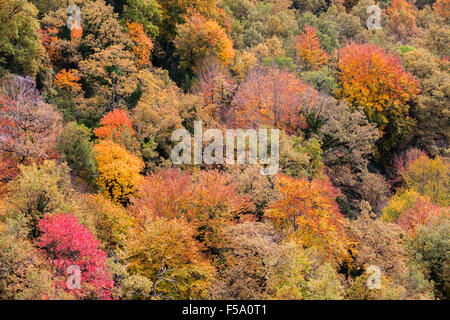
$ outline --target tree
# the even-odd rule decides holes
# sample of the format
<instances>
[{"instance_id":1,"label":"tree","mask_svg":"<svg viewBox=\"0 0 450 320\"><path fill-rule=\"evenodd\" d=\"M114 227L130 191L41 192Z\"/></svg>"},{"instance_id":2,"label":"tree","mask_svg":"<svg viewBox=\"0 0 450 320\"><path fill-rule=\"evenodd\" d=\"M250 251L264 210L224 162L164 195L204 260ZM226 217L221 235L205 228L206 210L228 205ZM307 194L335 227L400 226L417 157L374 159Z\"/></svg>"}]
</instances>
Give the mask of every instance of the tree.
<instances>
[{"instance_id":1,"label":"tree","mask_svg":"<svg viewBox=\"0 0 450 320\"><path fill-rule=\"evenodd\" d=\"M300 115L301 105L301 94L307 87L292 73L276 68L263 69L257 68L251 72L249 76L245 82L241 84L233 100L231 111L236 126L243 127L258 127L262 125L268 125L275 128L282 128L291 133L296 132L304 124Z\"/></svg>"},{"instance_id":2,"label":"tree","mask_svg":"<svg viewBox=\"0 0 450 320\"><path fill-rule=\"evenodd\" d=\"M414 270L416 266L410 263L407 248L407 242L401 229L397 224L384 222L380 219L376 219L373 214L364 209L358 219L347 226L349 235L355 240L356 244L355 250L353 256L355 268L352 272L356 277L353 287L349 291L350 297L358 295L352 298L360 299L364 297L372 299L376 298L382 299L393 294L397 295L397 299L428 299L433 298L431 284L426 281L421 271ZM365 283L357 284L361 281L366 282L368 276L367 269L369 265L374 265L380 268L381 274L381 290L367 290ZM364 285L365 288L356 289L355 286ZM395 291L389 293L389 286Z\"/></svg>"},{"instance_id":3,"label":"tree","mask_svg":"<svg viewBox=\"0 0 450 320\"><path fill-rule=\"evenodd\" d=\"M325 11L325 10L327 6L327 2L323 0L293 0L293 6L297 9L302 12L309 11L318 14L321 12Z\"/></svg>"},{"instance_id":4,"label":"tree","mask_svg":"<svg viewBox=\"0 0 450 320\"><path fill-rule=\"evenodd\" d=\"M81 85L77 82L81 79L70 71L72 70L70 70L66 71L66 69L62 69L55 77L54 79L54 83L60 88L66 90L70 92L74 92L81 91Z\"/></svg>"},{"instance_id":5,"label":"tree","mask_svg":"<svg viewBox=\"0 0 450 320\"><path fill-rule=\"evenodd\" d=\"M251 48L250 53L254 54L260 61L262 61L269 58L273 59L279 57L286 56L286 51L283 47L283 42L277 37L275 36L262 42L255 46L256 47Z\"/></svg>"},{"instance_id":6,"label":"tree","mask_svg":"<svg viewBox=\"0 0 450 320\"><path fill-rule=\"evenodd\" d=\"M40 41L38 32L39 26L39 22L37 18L38 11L33 4L25 0L0 0L0 7L0 77L6 70L15 73L28 75L34 77L41 65L44 51Z\"/></svg>"},{"instance_id":7,"label":"tree","mask_svg":"<svg viewBox=\"0 0 450 320\"><path fill-rule=\"evenodd\" d=\"M222 258L223 262L219 269L218 276L211 290L211 298L216 299L268 299L272 298L281 299L302 299L307 295L306 274L310 263L304 251L291 243L281 243L281 238L270 223L252 222L246 222L226 227L221 233L225 240L225 250Z\"/></svg>"},{"instance_id":8,"label":"tree","mask_svg":"<svg viewBox=\"0 0 450 320\"><path fill-rule=\"evenodd\" d=\"M337 80L332 76L329 68L324 67L318 71L305 71L301 73L301 79L312 86L315 89L326 94L330 95L334 94L334 93L337 88Z\"/></svg>"},{"instance_id":9,"label":"tree","mask_svg":"<svg viewBox=\"0 0 450 320\"><path fill-rule=\"evenodd\" d=\"M358 276L354 279L350 279L349 283L349 287L347 291L347 299L352 300L399 300L404 299L406 293L406 289L402 286L394 283L392 279L386 276L382 273L380 276L380 289L373 290L367 287L367 281L369 280L370 274L366 272ZM428 296L425 296L424 299L432 299Z\"/></svg>"},{"instance_id":10,"label":"tree","mask_svg":"<svg viewBox=\"0 0 450 320\"><path fill-rule=\"evenodd\" d=\"M55 290L55 285L49 264L47 264L41 253L28 241L14 235L6 230L7 226L5 226L5 230L2 230L0 234L0 298L6 300L28 300L37 299L41 300L45 299L64 298L63 296L57 296Z\"/></svg>"},{"instance_id":11,"label":"tree","mask_svg":"<svg viewBox=\"0 0 450 320\"><path fill-rule=\"evenodd\" d=\"M360 216L353 223L348 226L350 235L356 240L355 262L356 268L364 268L364 266L371 264L376 265L381 268L382 273L392 276L403 274L406 272L407 264L407 256L406 249L401 230L398 226L392 223L383 222L381 219L377 219L366 210L363 210Z\"/></svg>"},{"instance_id":12,"label":"tree","mask_svg":"<svg viewBox=\"0 0 450 320\"><path fill-rule=\"evenodd\" d=\"M195 229L182 218L174 219L159 217L153 217L139 223L137 228L133 232L128 242L129 272L133 275L140 275L150 280L151 288L146 295L138 295L133 298L174 299L199 299L207 297L209 287L214 275L214 269L209 261L203 257L201 244L194 239Z\"/></svg>"},{"instance_id":13,"label":"tree","mask_svg":"<svg viewBox=\"0 0 450 320\"><path fill-rule=\"evenodd\" d=\"M147 67L151 65L150 57L154 46L152 41L145 33L142 25L135 22L127 22L128 29L128 33L131 39L133 40L134 44L132 51L137 60L137 66L139 69L142 68Z\"/></svg>"},{"instance_id":14,"label":"tree","mask_svg":"<svg viewBox=\"0 0 450 320\"><path fill-rule=\"evenodd\" d=\"M268 39L275 37L282 39L293 38L298 28L294 10L290 8L292 2L283 0L274 0L276 1L264 2L242 1L224 1L223 5L227 13L231 12L231 35L236 44L237 48L241 49L250 48L263 42Z\"/></svg>"},{"instance_id":15,"label":"tree","mask_svg":"<svg viewBox=\"0 0 450 320\"><path fill-rule=\"evenodd\" d=\"M189 189L192 182L190 173L173 169L169 169L147 176L138 187L135 197L132 198L133 205L130 209L138 219L142 219L146 220L151 215L167 218L181 218L186 210L185 205L186 200L194 194Z\"/></svg>"},{"instance_id":16,"label":"tree","mask_svg":"<svg viewBox=\"0 0 450 320\"><path fill-rule=\"evenodd\" d=\"M308 25L306 25L304 32L299 35L297 39L297 54L303 67L307 70L319 70L322 65L327 63L329 58L326 52L321 48L321 44L318 38L316 33L316 29Z\"/></svg>"},{"instance_id":17,"label":"tree","mask_svg":"<svg viewBox=\"0 0 450 320\"><path fill-rule=\"evenodd\" d=\"M15 158L9 154L4 152L0 152L0 190L2 186L5 183L14 179L18 173L19 171L17 167L17 163Z\"/></svg>"},{"instance_id":18,"label":"tree","mask_svg":"<svg viewBox=\"0 0 450 320\"><path fill-rule=\"evenodd\" d=\"M450 203L450 195L449 191L450 185L450 181L449 164L445 158L437 157L434 159L429 159L426 155L422 154L416 159L409 163L405 172L402 173L402 177L405 183L405 188L414 190L420 194L428 196L435 203L441 206L448 206Z\"/></svg>"},{"instance_id":19,"label":"tree","mask_svg":"<svg viewBox=\"0 0 450 320\"><path fill-rule=\"evenodd\" d=\"M91 55L89 59L81 61L79 65L81 76L84 82L89 86L90 90L85 93L85 99L79 107L81 113L86 113L90 118L99 119L104 113L120 107L126 103L126 99L134 93L138 86L137 70L133 60L133 55L129 52L124 50L123 46L119 45L114 45L99 51Z\"/></svg>"},{"instance_id":20,"label":"tree","mask_svg":"<svg viewBox=\"0 0 450 320\"><path fill-rule=\"evenodd\" d=\"M246 218L243 214L248 212L251 205L248 197L241 195L236 191L236 187L229 174L221 174L217 171L207 171L194 176L193 203L191 204L190 217L191 221L198 229L198 238L206 244L214 254L220 246L222 241L219 232L225 225L229 225L235 220L240 219L245 220Z\"/></svg>"},{"instance_id":21,"label":"tree","mask_svg":"<svg viewBox=\"0 0 450 320\"><path fill-rule=\"evenodd\" d=\"M125 3L122 17L127 21L131 21L133 25L134 24L138 24L142 26L144 31L152 37L158 36L159 32L159 27L162 21L162 17L161 6L156 0L126 0Z\"/></svg>"},{"instance_id":22,"label":"tree","mask_svg":"<svg viewBox=\"0 0 450 320\"><path fill-rule=\"evenodd\" d=\"M373 148L375 143L379 136L379 134L374 124L369 123L363 112L358 110L352 110L344 103L334 105L324 111L324 124L319 130L319 135L322 145L324 164L329 167L335 167L348 166L356 171L360 171L367 167L369 161L373 154Z\"/></svg>"},{"instance_id":23,"label":"tree","mask_svg":"<svg viewBox=\"0 0 450 320\"><path fill-rule=\"evenodd\" d=\"M369 173L367 167L373 156L375 143L379 137L378 130L374 124L369 123L363 111L353 110L345 103L331 105L322 112L323 124L318 130L317 136L321 141L321 147L323 151L322 159L327 173L334 185L343 192L343 196L338 199L342 211L345 215L353 218L359 215L361 200L369 201L374 210L379 213L386 199L387 185L383 178L379 175Z\"/></svg>"},{"instance_id":24,"label":"tree","mask_svg":"<svg viewBox=\"0 0 450 320\"><path fill-rule=\"evenodd\" d=\"M69 168L64 164L58 164L53 160L46 160L40 165L33 163L29 166L19 166L20 172L16 179L8 184L9 197L6 211L8 215L18 221L21 228L20 233L25 237L35 238L38 234L37 229L37 225L39 221L45 214L66 211L71 211L79 213L77 204L74 200L76 194L72 187L69 172Z\"/></svg>"},{"instance_id":25,"label":"tree","mask_svg":"<svg viewBox=\"0 0 450 320\"><path fill-rule=\"evenodd\" d=\"M44 253L48 261L52 266L58 282L57 287L71 293L79 299L91 299L95 298L104 299L112 299L111 293L114 283L106 265L106 253L99 248L100 243L73 215L57 214L58 215L44 217L39 223L40 238L35 243ZM67 286L67 269L71 266L75 266L79 268L81 272L81 288L75 290Z\"/></svg>"},{"instance_id":26,"label":"tree","mask_svg":"<svg viewBox=\"0 0 450 320\"><path fill-rule=\"evenodd\" d=\"M123 131L128 130L134 135L134 130L132 129L132 125L131 121L128 116L128 115L125 111L118 109L114 109L114 110L105 115L100 122L101 127L94 129L94 134L100 139L110 139L116 136L121 136Z\"/></svg>"},{"instance_id":27,"label":"tree","mask_svg":"<svg viewBox=\"0 0 450 320\"><path fill-rule=\"evenodd\" d=\"M360 200L358 204L359 211L362 209L362 201L368 202L374 212L379 216L386 205L388 201L391 194L389 188L390 186L383 175L379 173L373 173L368 170L364 170L359 177L361 179L360 183L356 187L355 193Z\"/></svg>"},{"instance_id":28,"label":"tree","mask_svg":"<svg viewBox=\"0 0 450 320\"><path fill-rule=\"evenodd\" d=\"M417 229L420 225L424 225L442 214L449 214L448 208L440 208L435 205L427 199L419 198L416 202L413 207L409 208L402 213L397 221L397 222L404 230L408 231L411 235L415 235Z\"/></svg>"},{"instance_id":29,"label":"tree","mask_svg":"<svg viewBox=\"0 0 450 320\"><path fill-rule=\"evenodd\" d=\"M167 40L173 40L177 33L177 25L182 24L184 21L186 14L189 13L189 10L195 10L201 14L206 17L211 17L217 15L217 9L216 4L217 0L169 0L165 1L159 2L163 14L164 24L162 29L163 37L167 38Z\"/></svg>"},{"instance_id":30,"label":"tree","mask_svg":"<svg viewBox=\"0 0 450 320\"><path fill-rule=\"evenodd\" d=\"M41 160L55 157L55 149L56 139L61 130L61 116L52 106L44 102L35 86L35 82L30 78L26 78L15 75L8 75L1 80L0 97L0 149L4 152L12 154L18 161L23 163L32 160Z\"/></svg>"},{"instance_id":31,"label":"tree","mask_svg":"<svg viewBox=\"0 0 450 320\"><path fill-rule=\"evenodd\" d=\"M336 198L339 194L337 190L333 187L328 179L314 179L311 181L304 179L297 179L286 176L278 175L276 182L276 187L280 193L280 199L271 205L266 211L265 216L287 232L290 238L294 239L299 245L306 247L315 247L326 255L335 262L340 263L349 258L349 250L352 246L352 242L346 234L344 229L345 223L344 217L340 213L336 202Z\"/></svg>"},{"instance_id":32,"label":"tree","mask_svg":"<svg viewBox=\"0 0 450 320\"><path fill-rule=\"evenodd\" d=\"M49 44L47 50L54 53L50 55L53 65L61 69L66 68L77 68L80 61L87 59L98 50L102 50L114 45L122 45L129 46L131 42L118 21L118 15L113 12L113 7L106 4L104 0L85 1L81 0L61 0L57 9L49 11L42 19L42 29L45 37L49 37L52 41ZM79 7L82 19L81 18L82 37L71 38L71 32L67 27L67 21L68 17L67 10L70 5L75 5Z\"/></svg>"},{"instance_id":33,"label":"tree","mask_svg":"<svg viewBox=\"0 0 450 320\"><path fill-rule=\"evenodd\" d=\"M258 165L235 165L233 166L228 166L227 170L232 177L231 180L235 183L237 191L241 194L249 197L252 203L251 212L257 216L262 217L267 206L279 197L278 191L274 188L274 181L271 176L261 175L260 172L261 167Z\"/></svg>"},{"instance_id":34,"label":"tree","mask_svg":"<svg viewBox=\"0 0 450 320\"><path fill-rule=\"evenodd\" d=\"M254 222L244 222L224 228L221 233L225 240L225 249L221 258L222 263L219 267L218 276L211 289L211 298L216 299L275 299L279 300L286 299L342 299L344 293L337 273L329 263L325 263L317 254L315 250L309 249L305 250L292 241L283 241L282 237L270 223Z\"/></svg>"},{"instance_id":35,"label":"tree","mask_svg":"<svg viewBox=\"0 0 450 320\"><path fill-rule=\"evenodd\" d=\"M425 31L425 32L422 36L422 46L423 46L438 57L446 57L450 56L449 44L449 40L450 28L447 23L438 24L440 23L431 23ZM439 20L436 21L442 21L439 15L434 15L435 18Z\"/></svg>"},{"instance_id":36,"label":"tree","mask_svg":"<svg viewBox=\"0 0 450 320\"><path fill-rule=\"evenodd\" d=\"M437 297L443 299L448 299L450 293L449 268L450 251L449 244L449 234L448 230L450 226L450 220L448 216L442 216L441 218L418 228L416 235L409 244L409 248L412 259L422 267L428 279L433 281L435 285L435 292Z\"/></svg>"},{"instance_id":37,"label":"tree","mask_svg":"<svg viewBox=\"0 0 450 320\"><path fill-rule=\"evenodd\" d=\"M333 14L328 15L322 14L318 17L311 13L307 11L300 16L298 20L298 27L302 29L309 25L316 28L316 33L320 41L322 47L329 55L336 49L340 48L341 46L339 39L339 37L344 37L338 33L336 23L329 23L335 19ZM339 24L342 24L343 19L339 20ZM292 39L293 43L296 40Z\"/></svg>"},{"instance_id":38,"label":"tree","mask_svg":"<svg viewBox=\"0 0 450 320\"><path fill-rule=\"evenodd\" d=\"M389 172L389 176L391 184L397 189L402 187L404 185L404 181L402 175L406 172L408 165L418 158L423 155L426 156L424 152L419 149L414 147L404 151L396 154L393 159L392 164L392 168Z\"/></svg>"},{"instance_id":39,"label":"tree","mask_svg":"<svg viewBox=\"0 0 450 320\"><path fill-rule=\"evenodd\" d=\"M180 59L180 66L183 68L196 71L205 58L217 58L222 64L227 65L231 62L235 54L233 47L233 43L224 30L217 22L207 19L196 12L192 12L186 19L185 23L177 26L177 35L174 41L177 54Z\"/></svg>"},{"instance_id":40,"label":"tree","mask_svg":"<svg viewBox=\"0 0 450 320\"><path fill-rule=\"evenodd\" d=\"M95 158L97 162L98 171L99 175L97 179L97 183L103 190L106 196L114 202L114 203L126 206L129 202L129 198L133 193L141 178L140 173L144 166L144 164L141 159L130 153L123 147L109 140L103 140L94 146L95 153Z\"/></svg>"},{"instance_id":41,"label":"tree","mask_svg":"<svg viewBox=\"0 0 450 320\"><path fill-rule=\"evenodd\" d=\"M196 76L197 79L192 88L192 92L203 97L205 105L211 104L214 108L213 116L218 120L226 121L226 112L235 92L236 84L227 70L223 67L215 60L210 60L204 62Z\"/></svg>"},{"instance_id":42,"label":"tree","mask_svg":"<svg viewBox=\"0 0 450 320\"><path fill-rule=\"evenodd\" d=\"M341 284L337 273L330 263L327 263L320 266L316 271L315 277L311 279L308 283L308 288L311 293L309 299L314 300L343 300L345 291Z\"/></svg>"},{"instance_id":43,"label":"tree","mask_svg":"<svg viewBox=\"0 0 450 320\"><path fill-rule=\"evenodd\" d=\"M437 154L445 154L445 150L449 144L450 140L450 133L445 129L449 119L450 107L447 102L447 98L450 93L450 75L445 69L445 64L440 61L437 57L427 50L422 48L417 48L404 53L401 55L406 70L412 73L420 81L421 87L421 91L411 109L411 113L417 121L417 125L413 129L414 144L426 151L433 156Z\"/></svg>"},{"instance_id":44,"label":"tree","mask_svg":"<svg viewBox=\"0 0 450 320\"><path fill-rule=\"evenodd\" d=\"M331 20L333 28L328 27L329 30L334 29L339 47L343 46L348 40L359 41L367 41L367 35L365 31L367 27L366 13L367 7L376 3L372 0L360 0L356 6L350 12L346 10L339 3L331 4L326 13L320 16L320 29L325 30L324 25L323 24ZM362 16L354 11L358 11L363 9ZM332 51L326 50L330 53Z\"/></svg>"},{"instance_id":45,"label":"tree","mask_svg":"<svg viewBox=\"0 0 450 320\"><path fill-rule=\"evenodd\" d=\"M153 216L168 218L183 218L196 228L196 239L203 243L213 253L220 248L221 240L219 232L224 226L239 218L241 213L247 212L251 208L248 198L238 193L230 175L220 173L214 170L201 172L193 176L178 170L168 169L147 177L138 187L136 197L132 199L133 205L132 210L143 219Z\"/></svg>"},{"instance_id":46,"label":"tree","mask_svg":"<svg viewBox=\"0 0 450 320\"><path fill-rule=\"evenodd\" d=\"M106 114L100 121L100 127L94 129L94 133L99 140L107 139L112 141L126 148L130 152L139 157L141 156L141 146L139 142L136 137L134 129L132 127L132 123L127 112L120 109L116 109Z\"/></svg>"},{"instance_id":47,"label":"tree","mask_svg":"<svg viewBox=\"0 0 450 320\"><path fill-rule=\"evenodd\" d=\"M279 150L280 154L279 165L282 173L295 177L306 178L313 178L319 176L323 167L321 162L322 150L320 141L314 137L307 140L296 136L292 136L282 133L280 137Z\"/></svg>"},{"instance_id":48,"label":"tree","mask_svg":"<svg viewBox=\"0 0 450 320\"><path fill-rule=\"evenodd\" d=\"M445 103L446 99L449 95L450 89L450 76L448 72L436 72L428 79L422 80L422 93L417 98L418 103L412 111L413 116L419 121L415 131L421 145L434 155L439 153L443 154L446 146L448 146L450 140L448 131L446 131L444 122L449 120L448 112L449 110L449 105Z\"/></svg>"},{"instance_id":49,"label":"tree","mask_svg":"<svg viewBox=\"0 0 450 320\"><path fill-rule=\"evenodd\" d=\"M449 21L450 17L449 7L449 3L448 0L438 0L433 4L433 8L434 12L435 12L441 16L446 19L447 23Z\"/></svg>"},{"instance_id":50,"label":"tree","mask_svg":"<svg viewBox=\"0 0 450 320\"><path fill-rule=\"evenodd\" d=\"M94 224L96 232L96 236L101 242L101 248L107 252L109 256L119 256L125 249L127 240L130 236L132 229L135 225L135 221L132 215L122 207L116 204L99 194L87 194L82 197L83 210L84 209L89 212L90 215L94 216Z\"/></svg>"},{"instance_id":51,"label":"tree","mask_svg":"<svg viewBox=\"0 0 450 320\"><path fill-rule=\"evenodd\" d=\"M391 223L397 223L405 229L414 232L417 224L426 224L427 221L440 213L440 208L435 205L431 202L429 197L421 195L415 191L408 188L407 190L401 191L394 195L387 206L383 210L383 215L382 217L383 221Z\"/></svg>"},{"instance_id":52,"label":"tree","mask_svg":"<svg viewBox=\"0 0 450 320\"><path fill-rule=\"evenodd\" d=\"M148 172L165 161L170 158L170 151L172 146L171 137L173 131L181 127L183 120L180 115L181 108L180 106L181 94L180 90L170 78L167 71L160 69L142 71L142 83L141 87L142 95L131 113L131 118L137 138L141 145L141 150L143 158L146 164L146 171Z\"/></svg>"},{"instance_id":53,"label":"tree","mask_svg":"<svg viewBox=\"0 0 450 320\"><path fill-rule=\"evenodd\" d=\"M386 12L389 18L389 27L391 32L400 40L406 43L410 38L414 36L417 31L416 22L416 15L417 9L411 4L405 0L393 0L390 7L387 8Z\"/></svg>"},{"instance_id":54,"label":"tree","mask_svg":"<svg viewBox=\"0 0 450 320\"><path fill-rule=\"evenodd\" d=\"M354 108L364 111L369 121L376 124L381 134L381 138L378 143L378 156L384 156L398 144L400 137L409 131L413 123L412 119L408 115L409 107L407 103L419 92L417 80L403 69L398 58L371 44L361 44L350 43L339 51L339 63L341 88L338 93L339 97L346 100Z\"/></svg>"},{"instance_id":55,"label":"tree","mask_svg":"<svg viewBox=\"0 0 450 320\"><path fill-rule=\"evenodd\" d=\"M79 125L74 122L69 122L64 128L57 141L57 148L63 158L68 164L71 169L73 174L86 179L90 184L94 183L97 172L96 164L93 152L93 144L90 139L91 131L83 125Z\"/></svg>"},{"instance_id":56,"label":"tree","mask_svg":"<svg viewBox=\"0 0 450 320\"><path fill-rule=\"evenodd\" d=\"M252 53L245 51L237 51L235 56L235 60L233 65L231 68L236 75L236 78L240 81L238 82L243 82L248 77L251 70L256 66L258 62L258 58Z\"/></svg>"}]
</instances>

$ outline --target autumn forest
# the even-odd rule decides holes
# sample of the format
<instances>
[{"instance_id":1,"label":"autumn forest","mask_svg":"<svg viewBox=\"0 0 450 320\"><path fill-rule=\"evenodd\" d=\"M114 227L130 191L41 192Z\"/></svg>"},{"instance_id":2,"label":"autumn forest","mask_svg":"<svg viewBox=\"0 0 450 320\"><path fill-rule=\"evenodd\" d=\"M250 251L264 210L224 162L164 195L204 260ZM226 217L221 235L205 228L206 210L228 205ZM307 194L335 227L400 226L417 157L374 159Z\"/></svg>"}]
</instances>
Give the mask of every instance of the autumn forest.
<instances>
[{"instance_id":1,"label":"autumn forest","mask_svg":"<svg viewBox=\"0 0 450 320\"><path fill-rule=\"evenodd\" d=\"M0 0L0 300L415 300L448 300L450 295L450 0L4 0ZM174 134L181 129L195 137L198 124L217 133L277 129L269 138L270 154L277 154L277 173L262 175L267 162L195 162L185 153L183 162L174 161ZM249 136L234 151L250 152L252 142ZM202 140L192 148L206 155L209 142Z\"/></svg>"}]
</instances>

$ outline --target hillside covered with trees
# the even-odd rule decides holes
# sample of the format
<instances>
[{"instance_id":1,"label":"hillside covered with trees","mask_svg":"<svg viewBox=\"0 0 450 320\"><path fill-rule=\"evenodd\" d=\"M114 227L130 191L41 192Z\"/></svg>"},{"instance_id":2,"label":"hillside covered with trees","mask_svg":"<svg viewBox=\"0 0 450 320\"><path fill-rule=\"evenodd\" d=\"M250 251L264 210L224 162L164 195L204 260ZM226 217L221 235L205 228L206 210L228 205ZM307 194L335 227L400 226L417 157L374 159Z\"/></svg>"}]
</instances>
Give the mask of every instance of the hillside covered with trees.
<instances>
[{"instance_id":1,"label":"hillside covered with trees","mask_svg":"<svg viewBox=\"0 0 450 320\"><path fill-rule=\"evenodd\" d=\"M0 0L0 299L412 299L450 299L450 168L449 164L450 112L450 0L132 0ZM261 175L262 164L175 164L171 158L174 131L183 128L192 134L199 120L207 130L279 128L279 169L277 175ZM375 288L369 286L375 276Z\"/></svg>"}]
</instances>

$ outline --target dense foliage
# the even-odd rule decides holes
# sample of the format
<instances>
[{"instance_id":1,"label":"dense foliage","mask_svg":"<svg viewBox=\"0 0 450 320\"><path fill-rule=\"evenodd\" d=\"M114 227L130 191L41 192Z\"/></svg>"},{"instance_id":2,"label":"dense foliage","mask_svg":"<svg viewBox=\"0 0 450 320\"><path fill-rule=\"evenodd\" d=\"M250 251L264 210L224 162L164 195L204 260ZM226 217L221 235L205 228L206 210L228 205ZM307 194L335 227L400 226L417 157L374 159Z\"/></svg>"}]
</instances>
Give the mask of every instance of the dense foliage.
<instances>
[{"instance_id":1,"label":"dense foliage","mask_svg":"<svg viewBox=\"0 0 450 320\"><path fill-rule=\"evenodd\" d=\"M450 165L449 161L450 105L450 31L449 0L380 1L380 28L369 29L367 7L376 4L373 0L42 0L0 0L0 299L450 299ZM207 130L279 128L279 174L261 175L262 164L174 164L170 157L175 145L171 134L179 128L193 134L198 120ZM380 269L380 289L367 287L372 265Z\"/></svg>"}]
</instances>

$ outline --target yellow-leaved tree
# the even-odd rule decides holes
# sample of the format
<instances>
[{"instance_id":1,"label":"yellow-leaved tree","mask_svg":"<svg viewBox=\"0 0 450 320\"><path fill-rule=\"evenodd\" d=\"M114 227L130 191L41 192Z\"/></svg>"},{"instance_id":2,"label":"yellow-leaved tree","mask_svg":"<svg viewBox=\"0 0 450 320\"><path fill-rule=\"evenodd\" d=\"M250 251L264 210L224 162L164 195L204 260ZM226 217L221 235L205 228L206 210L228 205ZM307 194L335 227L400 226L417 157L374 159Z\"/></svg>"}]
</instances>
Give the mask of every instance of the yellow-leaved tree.
<instances>
[{"instance_id":1,"label":"yellow-leaved tree","mask_svg":"<svg viewBox=\"0 0 450 320\"><path fill-rule=\"evenodd\" d=\"M137 184L141 178L140 171L144 168L144 164L142 160L129 152L123 147L109 140L103 140L94 147L96 153L95 157L97 162L99 175L97 179L97 183L104 191L105 195L117 204L121 204L126 206L129 202L129 197L134 191Z\"/></svg>"},{"instance_id":2,"label":"yellow-leaved tree","mask_svg":"<svg viewBox=\"0 0 450 320\"><path fill-rule=\"evenodd\" d=\"M205 17L196 12L191 12L186 18L185 23L178 26L178 31L174 43L181 61L180 64L183 68L197 70L205 58L212 57L217 58L221 63L226 64L231 63L235 53L233 46L233 42L222 27L215 21L206 19Z\"/></svg>"}]
</instances>

